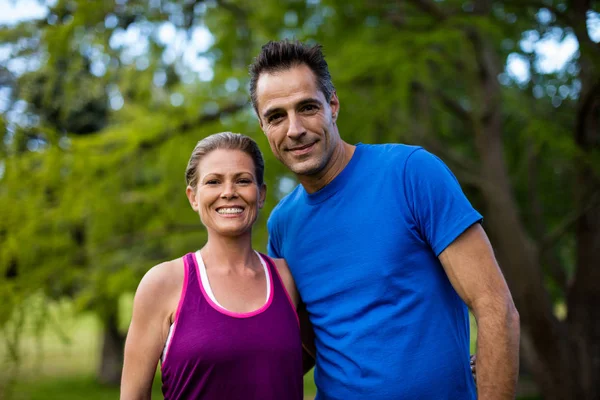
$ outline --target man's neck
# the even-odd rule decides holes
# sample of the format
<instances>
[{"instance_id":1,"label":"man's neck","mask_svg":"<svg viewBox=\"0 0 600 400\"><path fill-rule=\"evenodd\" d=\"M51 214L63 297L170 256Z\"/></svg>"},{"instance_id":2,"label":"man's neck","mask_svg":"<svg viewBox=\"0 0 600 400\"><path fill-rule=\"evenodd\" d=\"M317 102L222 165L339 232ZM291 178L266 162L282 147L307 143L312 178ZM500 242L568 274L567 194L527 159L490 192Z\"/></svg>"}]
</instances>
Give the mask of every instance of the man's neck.
<instances>
[{"instance_id":1,"label":"man's neck","mask_svg":"<svg viewBox=\"0 0 600 400\"><path fill-rule=\"evenodd\" d=\"M299 181L308 193L314 193L321 189L330 183L340 174L350 161L356 148L357 147L340 140L340 144L335 148L331 158L321 173L310 176L298 176Z\"/></svg>"}]
</instances>

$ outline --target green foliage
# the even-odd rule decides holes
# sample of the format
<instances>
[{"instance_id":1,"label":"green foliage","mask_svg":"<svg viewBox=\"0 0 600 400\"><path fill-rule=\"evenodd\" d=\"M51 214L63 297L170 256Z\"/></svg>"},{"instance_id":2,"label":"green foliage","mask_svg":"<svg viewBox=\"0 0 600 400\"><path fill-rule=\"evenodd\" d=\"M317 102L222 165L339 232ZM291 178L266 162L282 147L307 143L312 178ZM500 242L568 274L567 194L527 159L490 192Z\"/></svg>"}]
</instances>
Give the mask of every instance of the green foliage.
<instances>
[{"instance_id":1,"label":"green foliage","mask_svg":"<svg viewBox=\"0 0 600 400\"><path fill-rule=\"evenodd\" d=\"M33 382L20 383L15 388L15 394L12 400L58 400L81 399L83 398L91 400L112 400L118 398L119 392L117 388L104 386L97 383L93 376L90 375L86 376L79 376L68 378L49 379ZM159 399L163 397L160 388L160 380L155 380L155 384L152 391L152 398Z\"/></svg>"},{"instance_id":2,"label":"green foliage","mask_svg":"<svg viewBox=\"0 0 600 400\"><path fill-rule=\"evenodd\" d=\"M225 130L250 134L264 150L268 199L254 230L255 247L264 252L267 243L266 218L294 177L275 160L247 102L247 66L266 40L295 38L323 44L341 105L339 126L345 141L373 143L396 141L425 145L451 165L477 207L488 213L474 182L478 172L476 144L477 120L485 117L478 59L482 55L468 40L469 32L479 32L492 46L503 84L497 107L501 110L506 161L523 220L533 239L540 242L546 233L558 227L575 206L570 194L577 164L584 162L600 169L599 154L579 154L572 135L579 77L575 59L557 74L544 74L533 69L530 82L518 84L502 71L508 54L518 53L534 62L535 56L519 49L518 43L528 31L541 37L559 26L558 22L540 23L533 8L516 2L495 1L487 12L473 12L471 2L457 1L431 2L449 17L442 19L418 6L416 1L369 2L341 0L248 2L239 0L204 2L178 1L106 1L60 0L53 6L47 18L0 29L0 41L12 46L12 58L30 59L35 66L0 80L0 85L14 88L12 106L27 105L17 117L6 112L0 121L0 249L0 327L7 331L10 321L19 321L20 305L40 294L49 298L71 297L80 309L91 309L103 316L123 293L133 292L142 275L152 266L203 246L207 234L187 203L183 176L187 160L196 142L209 134ZM194 28L206 28L212 34L208 48L198 51L212 70L210 79L200 76L183 60L191 54L174 54L160 38L160 29L167 21L180 36L180 42L193 37ZM574 266L572 230L566 230L555 246L562 268L571 276ZM140 52L131 55L133 45L121 46L116 39L137 30ZM556 95L548 95L550 86L572 89L556 106ZM547 284L557 300L564 294L550 273Z\"/></svg>"}]
</instances>

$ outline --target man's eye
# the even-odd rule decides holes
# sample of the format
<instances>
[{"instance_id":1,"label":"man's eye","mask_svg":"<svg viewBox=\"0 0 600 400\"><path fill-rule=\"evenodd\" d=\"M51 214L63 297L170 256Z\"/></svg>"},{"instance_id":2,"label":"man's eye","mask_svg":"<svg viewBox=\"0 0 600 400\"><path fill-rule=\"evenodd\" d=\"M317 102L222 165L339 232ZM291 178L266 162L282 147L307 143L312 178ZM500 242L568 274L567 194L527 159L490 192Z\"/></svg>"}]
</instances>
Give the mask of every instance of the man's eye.
<instances>
[{"instance_id":1,"label":"man's eye","mask_svg":"<svg viewBox=\"0 0 600 400\"><path fill-rule=\"evenodd\" d=\"M273 114L267 118L267 121L270 123L275 123L281 120L282 116L281 114Z\"/></svg>"},{"instance_id":2,"label":"man's eye","mask_svg":"<svg viewBox=\"0 0 600 400\"><path fill-rule=\"evenodd\" d=\"M318 110L318 108L314 105L306 105L302 107L301 111L304 112L312 112Z\"/></svg>"}]
</instances>

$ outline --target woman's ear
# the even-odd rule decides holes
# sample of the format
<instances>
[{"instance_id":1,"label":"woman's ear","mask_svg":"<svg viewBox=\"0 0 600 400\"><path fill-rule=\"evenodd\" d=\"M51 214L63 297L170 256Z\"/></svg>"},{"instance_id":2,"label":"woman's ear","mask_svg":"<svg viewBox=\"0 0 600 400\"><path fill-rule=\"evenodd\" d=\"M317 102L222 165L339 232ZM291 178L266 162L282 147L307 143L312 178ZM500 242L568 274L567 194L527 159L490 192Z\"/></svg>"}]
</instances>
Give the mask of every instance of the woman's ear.
<instances>
[{"instance_id":1,"label":"woman's ear","mask_svg":"<svg viewBox=\"0 0 600 400\"><path fill-rule=\"evenodd\" d=\"M198 212L198 205L196 199L195 189L188 185L186 189L186 195L192 208L195 212Z\"/></svg>"},{"instance_id":2,"label":"woman's ear","mask_svg":"<svg viewBox=\"0 0 600 400\"><path fill-rule=\"evenodd\" d=\"M260 187L259 192L259 201L258 203L259 209L262 209L266 200L267 186L264 182Z\"/></svg>"}]
</instances>

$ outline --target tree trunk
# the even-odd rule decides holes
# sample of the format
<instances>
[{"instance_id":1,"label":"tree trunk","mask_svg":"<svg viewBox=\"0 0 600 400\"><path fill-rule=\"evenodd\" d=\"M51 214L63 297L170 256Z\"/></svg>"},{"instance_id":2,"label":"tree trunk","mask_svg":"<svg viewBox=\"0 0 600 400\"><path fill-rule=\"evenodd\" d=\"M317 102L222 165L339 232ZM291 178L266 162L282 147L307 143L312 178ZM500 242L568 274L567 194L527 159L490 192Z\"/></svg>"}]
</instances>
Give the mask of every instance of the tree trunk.
<instances>
[{"instance_id":1,"label":"tree trunk","mask_svg":"<svg viewBox=\"0 0 600 400\"><path fill-rule=\"evenodd\" d=\"M478 59L481 108L475 115L472 128L481 162L481 173L485 184L481 187L487 210L491 211L486 215L485 226L491 238L497 257L508 283L521 318L521 349L545 400L572 398L572 389L576 384L570 372L574 369L570 366L572 360L565 326L555 318L551 301L543 283L543 275L537 246L528 235L520 216L504 157L504 151L502 139L502 117L499 103L500 89L497 79L502 64L492 46L477 31L469 31L468 35Z\"/></svg>"},{"instance_id":2,"label":"tree trunk","mask_svg":"<svg viewBox=\"0 0 600 400\"><path fill-rule=\"evenodd\" d=\"M569 0L566 13L561 14L578 37L582 87L578 107L575 138L582 155L576 161L578 187L575 194L577 211L581 213L576 222L576 271L570 285L564 284L568 313L566 321L562 322L553 315L553 305L544 284L542 264L555 265L555 260L547 260L548 254L541 252L541 246L528 235L514 194L504 157L503 132L500 100L501 92L497 79L503 64L494 48L476 28L465 26L464 31L473 47L473 52L477 58L478 78L472 103L475 110L465 118L466 110L449 108L473 132L480 161L478 182L487 210L485 226L493 244L497 258L506 278L521 318L521 351L545 400L600 399L600 280L600 174L597 161L600 154L600 74L597 67L600 56L600 47L589 38L586 23L588 10L592 8L592 0ZM412 0L413 4L439 22L444 22L448 17L443 8L428 0ZM473 13L480 16L490 15L493 1L487 0L475 0Z\"/></svg>"},{"instance_id":3,"label":"tree trunk","mask_svg":"<svg viewBox=\"0 0 600 400\"><path fill-rule=\"evenodd\" d=\"M104 320L102 348L101 351L101 358L98 373L98 378L99 382L106 385L117 386L120 382L123 363L123 352L125 339L125 335L119 332L118 327L118 313L116 306L109 312Z\"/></svg>"},{"instance_id":4,"label":"tree trunk","mask_svg":"<svg viewBox=\"0 0 600 400\"><path fill-rule=\"evenodd\" d=\"M583 211L576 223L576 272L567 297L569 334L573 349L572 357L576 360L578 369L575 374L579 378L577 391L573 398L586 400L600 399L600 293L598 287L600 283L600 171L594 169L594 159L600 157L600 73L597 67L597 62L600 55L598 45L591 40L588 34L586 24L586 14L591 5L589 0L574 0L572 4L572 16L575 23L574 30L580 45L580 54L579 63L581 70L580 76L582 86L577 109L577 116L574 137L583 159L577 159L577 186L575 196L577 208Z\"/></svg>"}]
</instances>

